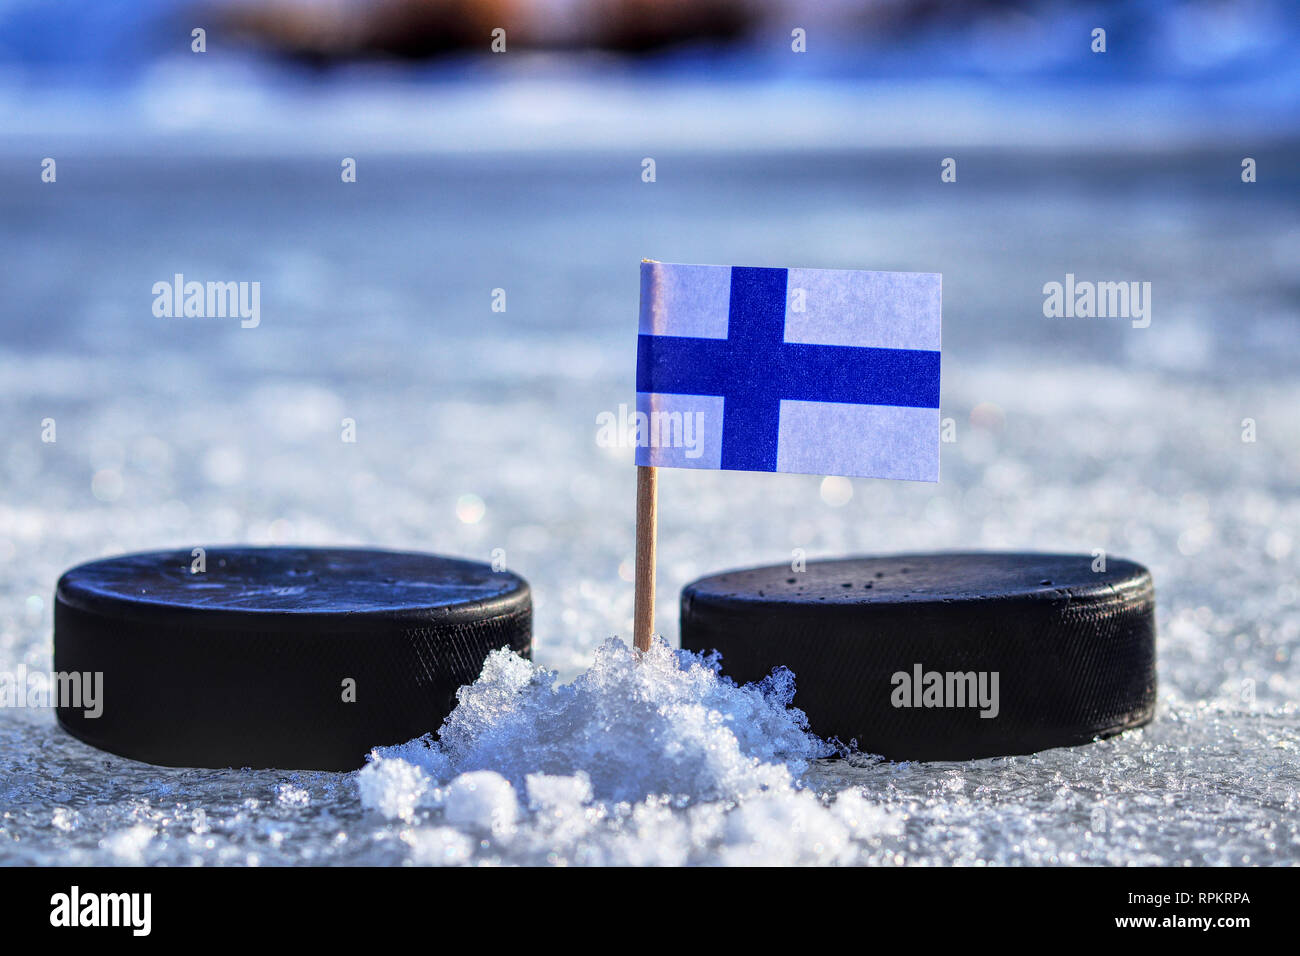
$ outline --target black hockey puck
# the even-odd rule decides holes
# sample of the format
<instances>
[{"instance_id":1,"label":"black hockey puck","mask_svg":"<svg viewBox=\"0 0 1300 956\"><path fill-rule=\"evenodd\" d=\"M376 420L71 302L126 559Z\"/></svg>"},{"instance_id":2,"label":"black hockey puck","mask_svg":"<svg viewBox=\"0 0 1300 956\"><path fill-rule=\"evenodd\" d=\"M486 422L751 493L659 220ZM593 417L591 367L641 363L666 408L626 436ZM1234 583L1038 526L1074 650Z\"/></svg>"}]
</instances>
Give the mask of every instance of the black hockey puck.
<instances>
[{"instance_id":1,"label":"black hockey puck","mask_svg":"<svg viewBox=\"0 0 1300 956\"><path fill-rule=\"evenodd\" d=\"M530 655L531 601L528 584L518 576L477 563L426 554L361 549L213 548L197 554L188 550L127 555L81 565L62 575L56 590L54 664L56 673L100 674L101 706L89 709L58 700L57 718L66 730L87 743L122 756L168 766L352 770L362 765L369 749L436 732L455 702L455 690L477 678L487 654L500 646Z\"/></svg>"},{"instance_id":2,"label":"black hockey puck","mask_svg":"<svg viewBox=\"0 0 1300 956\"><path fill-rule=\"evenodd\" d=\"M760 679L780 664L795 672L796 705L806 712L812 732L894 760L954 760L1020 754L1089 742L1150 721L1156 698L1154 595L1150 572L1131 561L1056 554L934 553L812 562L802 572L785 565L734 571L700 579L684 588L681 604L682 648L721 652L723 672L741 683Z\"/></svg>"}]
</instances>

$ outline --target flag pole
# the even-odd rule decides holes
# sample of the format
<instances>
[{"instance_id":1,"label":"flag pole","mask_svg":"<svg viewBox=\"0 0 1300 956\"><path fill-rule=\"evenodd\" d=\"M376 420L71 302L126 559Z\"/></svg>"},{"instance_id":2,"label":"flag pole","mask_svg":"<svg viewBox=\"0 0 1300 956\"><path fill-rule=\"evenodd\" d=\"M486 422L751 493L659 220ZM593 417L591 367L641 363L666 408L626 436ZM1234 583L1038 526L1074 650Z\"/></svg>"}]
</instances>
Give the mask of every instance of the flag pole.
<instances>
[{"instance_id":1,"label":"flag pole","mask_svg":"<svg viewBox=\"0 0 1300 956\"><path fill-rule=\"evenodd\" d=\"M650 647L654 629L654 616L657 516L657 471L655 467L637 465L637 472L635 567L634 644L638 651L647 651Z\"/></svg>"}]
</instances>

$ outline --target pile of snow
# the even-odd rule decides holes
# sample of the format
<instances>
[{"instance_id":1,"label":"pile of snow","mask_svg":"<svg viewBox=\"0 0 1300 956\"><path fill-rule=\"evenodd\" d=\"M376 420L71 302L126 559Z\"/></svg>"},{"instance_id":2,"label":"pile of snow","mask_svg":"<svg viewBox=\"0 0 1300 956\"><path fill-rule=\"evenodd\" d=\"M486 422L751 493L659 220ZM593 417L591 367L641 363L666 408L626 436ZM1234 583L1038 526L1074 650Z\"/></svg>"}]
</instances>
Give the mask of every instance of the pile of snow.
<instances>
[{"instance_id":1,"label":"pile of snow","mask_svg":"<svg viewBox=\"0 0 1300 956\"><path fill-rule=\"evenodd\" d=\"M569 684L559 685L556 674L502 649L489 658L478 681L458 692L458 703L435 741L429 737L375 750L356 779L363 806L412 826L401 832L417 862L436 864L490 860L507 851L511 860L639 865L688 863L712 854L735 863L854 862L861 839L898 830L899 819L867 802L858 791L843 791L832 803L801 785L810 761L830 754L832 748L808 732L805 715L793 706L794 675L782 668L760 683L740 686L720 674L717 658L673 650L660 640L641 656L614 638L597 650L593 666Z\"/></svg>"}]
</instances>

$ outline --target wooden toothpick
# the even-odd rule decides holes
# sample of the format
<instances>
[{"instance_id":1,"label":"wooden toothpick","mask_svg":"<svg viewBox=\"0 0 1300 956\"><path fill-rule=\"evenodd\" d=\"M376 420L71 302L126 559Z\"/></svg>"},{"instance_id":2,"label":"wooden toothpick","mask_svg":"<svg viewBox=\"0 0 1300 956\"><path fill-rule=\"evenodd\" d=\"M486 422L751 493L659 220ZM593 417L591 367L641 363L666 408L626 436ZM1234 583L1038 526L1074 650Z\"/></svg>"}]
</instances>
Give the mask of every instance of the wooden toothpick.
<instances>
[{"instance_id":1,"label":"wooden toothpick","mask_svg":"<svg viewBox=\"0 0 1300 956\"><path fill-rule=\"evenodd\" d=\"M637 478L635 565L634 644L637 650L646 651L650 648L654 629L655 578L657 521L657 471L655 467L637 465Z\"/></svg>"}]
</instances>

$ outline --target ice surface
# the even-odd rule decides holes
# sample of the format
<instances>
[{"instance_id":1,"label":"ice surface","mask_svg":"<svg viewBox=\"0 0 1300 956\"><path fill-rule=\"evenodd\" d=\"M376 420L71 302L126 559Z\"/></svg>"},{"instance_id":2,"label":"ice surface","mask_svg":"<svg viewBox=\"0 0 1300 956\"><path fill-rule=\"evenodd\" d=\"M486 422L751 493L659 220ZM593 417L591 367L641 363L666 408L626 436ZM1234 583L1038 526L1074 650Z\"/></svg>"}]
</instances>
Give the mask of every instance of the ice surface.
<instances>
[{"instance_id":1,"label":"ice surface","mask_svg":"<svg viewBox=\"0 0 1300 956\"><path fill-rule=\"evenodd\" d=\"M1300 863L1300 442L1300 334L1293 271L1300 254L1293 154L1278 149L1257 186L1226 183L1222 155L964 153L960 198L941 191L931 153L663 158L653 186L619 156L367 157L354 195L330 179L337 157L289 161L80 155L50 188L31 175L30 152L0 153L6 297L0 358L0 666L49 668L52 584L68 565L118 551L235 541L384 545L491 559L494 548L534 586L536 669L500 658L457 716L443 765L424 743L388 749L366 774L156 769L97 751L60 733L48 712L0 710L0 861L116 864L809 862L922 863ZM679 709L695 730L671 765L663 741L606 755L629 773L622 785L581 732L599 726L583 708L637 683L605 641L631 631L634 475L630 450L596 445L596 415L630 401L639 259L940 271L945 275L943 415L956 423L938 485L734 473L660 472L659 623L672 646L679 588L698 575L747 564L904 549L1000 547L1122 554L1152 567L1158 599L1160 706L1154 725L1095 745L1007 759L924 765L824 760L763 747L795 732L776 712L663 662L618 732L668 727L649 700ZM149 285L174 273L263 282L263 322L256 330L154 320ZM1041 285L1065 275L1153 282L1152 326L1043 319ZM479 770L508 779L516 817L499 783L461 793L452 823L445 802L458 776ZM499 705L506 701L553 722L549 741ZM357 443L339 442L341 418L357 420ZM507 313L489 311L494 287L509 290ZM45 417L58 420L57 444L39 442ZM1257 442L1241 441L1244 418L1256 422Z\"/></svg>"}]
</instances>

